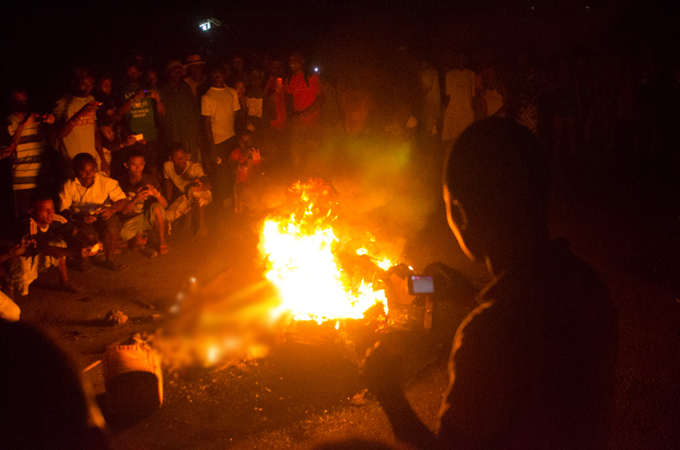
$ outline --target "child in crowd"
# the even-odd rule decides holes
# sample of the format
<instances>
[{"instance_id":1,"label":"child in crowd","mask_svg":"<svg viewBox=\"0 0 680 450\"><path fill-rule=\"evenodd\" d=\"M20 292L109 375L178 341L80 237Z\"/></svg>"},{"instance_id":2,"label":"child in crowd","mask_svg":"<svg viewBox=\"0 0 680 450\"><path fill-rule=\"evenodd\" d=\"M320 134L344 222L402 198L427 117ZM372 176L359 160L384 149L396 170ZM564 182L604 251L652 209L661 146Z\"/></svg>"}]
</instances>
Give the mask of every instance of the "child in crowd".
<instances>
[{"instance_id":1,"label":"child in crowd","mask_svg":"<svg viewBox=\"0 0 680 450\"><path fill-rule=\"evenodd\" d=\"M266 122L263 116L264 86L264 73L258 70L251 71L250 81L245 94L245 107L247 115L247 129L261 135Z\"/></svg>"},{"instance_id":2,"label":"child in crowd","mask_svg":"<svg viewBox=\"0 0 680 450\"><path fill-rule=\"evenodd\" d=\"M55 214L54 202L47 194L36 195L32 202L30 210L30 216L23 226L22 232L24 236L22 243L25 249L19 257L21 262L22 270L22 285L21 296L28 296L30 284L38 278L39 272L44 271L51 267L57 267L59 272L61 289L68 292L79 293L82 289L68 278L66 263L66 256L71 256L74 252L66 248L66 241L72 239L78 230L62 216ZM88 249L82 249L83 254L87 253Z\"/></svg>"},{"instance_id":3,"label":"child in crowd","mask_svg":"<svg viewBox=\"0 0 680 450\"><path fill-rule=\"evenodd\" d=\"M120 179L120 187L127 196L128 204L121 212L123 223L121 234L122 239L127 242L132 242L132 247L151 258L158 257L158 252L146 246L147 240L147 232L153 229L158 231L161 254L167 254L170 249L165 240L165 210L168 206L168 202L160 192L160 188L155 178L148 174L143 173L145 165L145 159L141 151L133 149L128 154L124 165L127 170L126 175Z\"/></svg>"},{"instance_id":4,"label":"child in crowd","mask_svg":"<svg viewBox=\"0 0 680 450\"><path fill-rule=\"evenodd\" d=\"M128 203L127 197L120 187L118 182L97 171L97 165L93 156L86 153L80 153L73 158L73 169L76 177L66 181L60 193L61 215L65 216L71 220L77 228L90 237L88 244L93 245L99 238L103 239L105 259L102 266L107 269L114 271L121 271L128 267L113 259L114 255L119 252L117 245L120 241L120 233L121 225L118 214ZM78 260L82 270L87 270L89 266L89 260L87 256Z\"/></svg>"},{"instance_id":5,"label":"child in crowd","mask_svg":"<svg viewBox=\"0 0 680 450\"><path fill-rule=\"evenodd\" d=\"M175 199L166 210L166 218L168 222L172 222L191 210L199 220L198 236L206 236L208 231L205 220L205 208L212 200L212 187L207 178L200 163L190 161L190 155L182 145L173 145L171 149L170 160L165 162L163 169L166 199ZM175 191L179 191L179 195L173 196ZM189 219L186 225L192 224Z\"/></svg>"},{"instance_id":6,"label":"child in crowd","mask_svg":"<svg viewBox=\"0 0 680 450\"><path fill-rule=\"evenodd\" d=\"M236 172L234 194L235 213L242 213L247 204L247 187L254 177L256 173L255 171L262 161L260 151L253 146L254 136L252 131L247 130L239 135L239 147L232 151L229 162Z\"/></svg>"}]
</instances>

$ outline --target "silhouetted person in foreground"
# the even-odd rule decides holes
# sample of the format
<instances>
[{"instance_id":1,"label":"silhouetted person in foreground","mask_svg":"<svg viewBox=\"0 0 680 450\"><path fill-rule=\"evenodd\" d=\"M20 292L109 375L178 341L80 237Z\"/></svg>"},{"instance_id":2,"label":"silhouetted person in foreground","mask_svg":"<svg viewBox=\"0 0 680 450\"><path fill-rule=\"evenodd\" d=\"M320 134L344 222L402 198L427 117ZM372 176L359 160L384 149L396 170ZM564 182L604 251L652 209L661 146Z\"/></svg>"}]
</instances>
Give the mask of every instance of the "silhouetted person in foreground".
<instances>
[{"instance_id":1,"label":"silhouetted person in foreground","mask_svg":"<svg viewBox=\"0 0 680 450\"><path fill-rule=\"evenodd\" d=\"M485 261L494 279L480 294L479 306L465 318L457 331L449 365L451 380L440 411L438 433L432 433L413 412L394 374L399 372L398 357L383 346L377 346L364 363L364 374L390 420L396 437L418 448L586 449L605 447L609 408L613 397L617 328L615 317L604 286L592 270L569 251L565 243L550 240L547 229L548 177L546 163L530 131L506 119L490 118L470 126L461 134L449 156L445 174L444 194L449 224L464 252L473 260Z\"/></svg>"},{"instance_id":2,"label":"silhouetted person in foreground","mask_svg":"<svg viewBox=\"0 0 680 450\"><path fill-rule=\"evenodd\" d=\"M1 369L0 378L0 447L6 449L103 450L109 448L104 430L104 420L95 402L88 385L84 384L78 369L66 353L45 335L29 325L20 322L10 323L0 319L0 365Z\"/></svg>"}]
</instances>

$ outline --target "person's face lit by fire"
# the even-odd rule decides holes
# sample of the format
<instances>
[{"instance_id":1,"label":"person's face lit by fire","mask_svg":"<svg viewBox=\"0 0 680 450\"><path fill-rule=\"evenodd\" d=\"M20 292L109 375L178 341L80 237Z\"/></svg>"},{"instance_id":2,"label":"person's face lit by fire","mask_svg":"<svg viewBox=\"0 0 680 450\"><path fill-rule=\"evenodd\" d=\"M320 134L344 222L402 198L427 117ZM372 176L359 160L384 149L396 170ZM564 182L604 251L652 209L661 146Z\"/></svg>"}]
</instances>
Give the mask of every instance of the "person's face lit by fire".
<instances>
[{"instance_id":1,"label":"person's face lit by fire","mask_svg":"<svg viewBox=\"0 0 680 450\"><path fill-rule=\"evenodd\" d=\"M141 179L142 175L145 165L145 158L142 156L134 156L129 158L125 165L132 179L137 180Z\"/></svg>"},{"instance_id":2,"label":"person's face lit by fire","mask_svg":"<svg viewBox=\"0 0 680 450\"><path fill-rule=\"evenodd\" d=\"M99 91L106 94L107 95L111 95L112 89L112 80L109 78L103 78L99 80Z\"/></svg>"},{"instance_id":3,"label":"person's face lit by fire","mask_svg":"<svg viewBox=\"0 0 680 450\"><path fill-rule=\"evenodd\" d=\"M241 56L237 55L233 57L232 61L232 65L235 70L242 73L244 70L244 60Z\"/></svg>"},{"instance_id":4,"label":"person's face lit by fire","mask_svg":"<svg viewBox=\"0 0 680 450\"><path fill-rule=\"evenodd\" d=\"M274 59L276 60L271 60L269 67L270 73L273 77L282 78L283 78L285 74L283 61Z\"/></svg>"},{"instance_id":5,"label":"person's face lit by fire","mask_svg":"<svg viewBox=\"0 0 680 450\"><path fill-rule=\"evenodd\" d=\"M253 141L251 136L246 134L242 136L241 136L239 140L239 148L244 151L245 151L249 150L253 148Z\"/></svg>"},{"instance_id":6,"label":"person's face lit by fire","mask_svg":"<svg viewBox=\"0 0 680 450\"><path fill-rule=\"evenodd\" d=\"M301 55L297 54L294 54L290 56L288 63L291 72L295 75L302 73L305 61Z\"/></svg>"},{"instance_id":7,"label":"person's face lit by fire","mask_svg":"<svg viewBox=\"0 0 680 450\"><path fill-rule=\"evenodd\" d=\"M245 83L242 81L237 81L234 85L234 89L235 89L239 97L243 102L245 98L246 88Z\"/></svg>"},{"instance_id":8,"label":"person's face lit by fire","mask_svg":"<svg viewBox=\"0 0 680 450\"><path fill-rule=\"evenodd\" d=\"M152 87L156 87L158 83L158 73L154 70L148 70L146 74L146 80L149 86Z\"/></svg>"},{"instance_id":9,"label":"person's face lit by fire","mask_svg":"<svg viewBox=\"0 0 680 450\"><path fill-rule=\"evenodd\" d=\"M141 72L137 66L132 65L127 68L126 72L126 76L128 80L128 82L133 83L138 82L141 77L142 73Z\"/></svg>"},{"instance_id":10,"label":"person's face lit by fire","mask_svg":"<svg viewBox=\"0 0 680 450\"><path fill-rule=\"evenodd\" d=\"M95 178L97 171L97 167L96 163L86 162L81 167L77 168L76 172L76 176L81 185L86 188L93 186Z\"/></svg>"},{"instance_id":11,"label":"person's face lit by fire","mask_svg":"<svg viewBox=\"0 0 680 450\"><path fill-rule=\"evenodd\" d=\"M220 70L212 70L210 74L210 78L212 87L219 88L223 88L225 85L225 78L223 72Z\"/></svg>"},{"instance_id":12,"label":"person's face lit by fire","mask_svg":"<svg viewBox=\"0 0 680 450\"><path fill-rule=\"evenodd\" d=\"M13 111L25 113L28 109L28 97L25 91L15 91L11 96L10 100L11 106Z\"/></svg>"},{"instance_id":13,"label":"person's face lit by fire","mask_svg":"<svg viewBox=\"0 0 680 450\"><path fill-rule=\"evenodd\" d=\"M187 153L182 149L178 149L173 152L171 156L171 160L173 163L176 172L179 173L183 172L186 168L189 160Z\"/></svg>"},{"instance_id":14,"label":"person's face lit by fire","mask_svg":"<svg viewBox=\"0 0 680 450\"><path fill-rule=\"evenodd\" d=\"M55 213L54 203L51 199L36 202L31 212L32 218L41 226L45 226L49 225L53 222Z\"/></svg>"},{"instance_id":15,"label":"person's face lit by fire","mask_svg":"<svg viewBox=\"0 0 680 450\"><path fill-rule=\"evenodd\" d=\"M187 70L188 70L189 74L194 81L201 81L203 78L203 64L193 64L188 66Z\"/></svg>"},{"instance_id":16,"label":"person's face lit by fire","mask_svg":"<svg viewBox=\"0 0 680 450\"><path fill-rule=\"evenodd\" d=\"M84 76L86 77L81 77L76 80L76 92L79 97L85 97L91 94L93 90L95 85L95 81L94 77L90 76Z\"/></svg>"}]
</instances>

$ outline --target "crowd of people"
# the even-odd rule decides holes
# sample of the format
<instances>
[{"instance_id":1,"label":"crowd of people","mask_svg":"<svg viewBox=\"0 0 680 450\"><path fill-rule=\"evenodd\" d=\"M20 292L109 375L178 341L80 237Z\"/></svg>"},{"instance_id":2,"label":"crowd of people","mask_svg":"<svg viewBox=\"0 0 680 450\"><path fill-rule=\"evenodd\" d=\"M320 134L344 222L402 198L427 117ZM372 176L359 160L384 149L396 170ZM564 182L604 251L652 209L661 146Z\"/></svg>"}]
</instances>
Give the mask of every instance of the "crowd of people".
<instances>
[{"instance_id":1,"label":"crowd of people","mask_svg":"<svg viewBox=\"0 0 680 450\"><path fill-rule=\"evenodd\" d=\"M57 266L62 288L73 292L81 289L68 278L67 266L87 271L93 263L116 272L126 268L116 257L127 246L153 259L171 251L166 236L180 222L199 236L207 235L206 208L210 205L242 213L250 209L250 189L267 165L302 173L308 170L330 132L346 136L381 135L387 140L407 141L442 155L469 125L486 117L509 117L529 129L542 142L544 151L557 159L591 151L611 160L615 172L621 160L633 160L632 171L645 171L654 161L653 155L666 154L665 164L677 157L672 124L680 123L680 66L663 72L650 51L643 50L637 62L625 57L586 58L581 54L556 59L550 64L523 52L510 64L489 53L451 53L445 72L435 69L432 64L404 54L404 74L394 74L396 81L413 91L386 102L379 91L349 77L323 75L297 52L284 56L234 54L229 60L214 58L206 63L199 53L165 63L163 72L150 65L144 55L136 55L125 65L122 78L80 67L73 71L71 92L57 100L53 113L41 115L32 110L30 93L16 88L8 100L10 112L2 139L1 162L11 169L11 183L6 180L3 188L11 190L12 206L4 209L13 217L3 248L4 291L11 297L28 294L30 284L46 267Z\"/></svg>"}]
</instances>

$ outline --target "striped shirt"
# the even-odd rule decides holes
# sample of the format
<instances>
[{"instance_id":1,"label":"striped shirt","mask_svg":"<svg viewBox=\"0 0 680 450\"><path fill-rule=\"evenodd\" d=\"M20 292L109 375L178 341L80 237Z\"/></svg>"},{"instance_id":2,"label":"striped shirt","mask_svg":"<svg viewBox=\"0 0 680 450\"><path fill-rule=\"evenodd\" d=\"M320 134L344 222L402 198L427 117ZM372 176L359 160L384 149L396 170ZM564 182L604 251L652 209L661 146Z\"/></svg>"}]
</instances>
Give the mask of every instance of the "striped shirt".
<instances>
[{"instance_id":1,"label":"striped shirt","mask_svg":"<svg viewBox=\"0 0 680 450\"><path fill-rule=\"evenodd\" d=\"M25 126L22 131L21 136L16 149L16 157L13 164L13 190L35 189L41 183L38 175L42 176L41 172L45 156L45 143L39 128L41 126L37 123L30 126ZM14 135L21 121L16 115L12 114L7 121L7 130L10 136Z\"/></svg>"}]
</instances>

